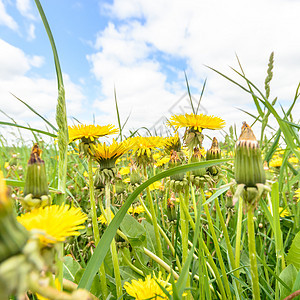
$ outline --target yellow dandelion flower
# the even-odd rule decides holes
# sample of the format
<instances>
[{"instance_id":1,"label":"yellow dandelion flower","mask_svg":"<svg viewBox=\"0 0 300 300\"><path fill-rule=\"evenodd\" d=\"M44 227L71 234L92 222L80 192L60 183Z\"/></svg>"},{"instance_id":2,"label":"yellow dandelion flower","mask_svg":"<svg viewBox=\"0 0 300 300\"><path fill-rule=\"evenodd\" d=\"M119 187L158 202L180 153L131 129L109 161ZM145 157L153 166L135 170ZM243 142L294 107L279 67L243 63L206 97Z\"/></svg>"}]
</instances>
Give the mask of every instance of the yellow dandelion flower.
<instances>
[{"instance_id":1,"label":"yellow dandelion flower","mask_svg":"<svg viewBox=\"0 0 300 300\"><path fill-rule=\"evenodd\" d=\"M160 271L158 277L156 277L153 273L153 278L151 275L147 275L145 279L145 280L140 279L136 280L132 280L131 283L127 282L125 282L124 287L127 293L131 296L138 300L155 299L168 299L167 295L166 295L158 284L158 283L163 287L164 287L170 294L172 290L172 286L168 284L168 281L170 276L168 276L167 281L163 281L161 272Z\"/></svg>"},{"instance_id":2,"label":"yellow dandelion flower","mask_svg":"<svg viewBox=\"0 0 300 300\"><path fill-rule=\"evenodd\" d=\"M162 190L164 189L164 188L163 184L159 181L157 181L153 183L149 186L151 192L153 190L159 190L157 189Z\"/></svg>"},{"instance_id":3,"label":"yellow dandelion flower","mask_svg":"<svg viewBox=\"0 0 300 300\"><path fill-rule=\"evenodd\" d=\"M281 166L283 161L281 157L274 157L274 159L273 157L269 163L270 168L271 167L278 168Z\"/></svg>"},{"instance_id":4,"label":"yellow dandelion flower","mask_svg":"<svg viewBox=\"0 0 300 300\"><path fill-rule=\"evenodd\" d=\"M130 173L130 168L128 167L122 167L119 171L120 175L126 175Z\"/></svg>"},{"instance_id":5,"label":"yellow dandelion flower","mask_svg":"<svg viewBox=\"0 0 300 300\"><path fill-rule=\"evenodd\" d=\"M181 142L178 133L176 133L176 135L172 137L169 137L165 138L165 150L168 154L169 153L173 150L177 151L178 153L181 149Z\"/></svg>"},{"instance_id":6,"label":"yellow dandelion flower","mask_svg":"<svg viewBox=\"0 0 300 300\"><path fill-rule=\"evenodd\" d=\"M276 150L276 154L279 155L281 154L282 156L285 152L285 149L277 148Z\"/></svg>"},{"instance_id":7,"label":"yellow dandelion flower","mask_svg":"<svg viewBox=\"0 0 300 300\"><path fill-rule=\"evenodd\" d=\"M2 171L0 171L0 214L3 210L10 209L11 209L11 202L8 197L8 192L6 184L6 182L4 179L4 177Z\"/></svg>"},{"instance_id":8,"label":"yellow dandelion flower","mask_svg":"<svg viewBox=\"0 0 300 300\"><path fill-rule=\"evenodd\" d=\"M144 212L145 212L145 210L143 206L141 205L137 205L139 206L132 206L128 209L128 213L132 214L132 215L136 214L140 214Z\"/></svg>"},{"instance_id":9,"label":"yellow dandelion flower","mask_svg":"<svg viewBox=\"0 0 300 300\"><path fill-rule=\"evenodd\" d=\"M84 177L88 177L89 175L87 171L84 171L83 175ZM94 168L93 166L92 171L94 175L95 173L98 168Z\"/></svg>"},{"instance_id":10,"label":"yellow dandelion flower","mask_svg":"<svg viewBox=\"0 0 300 300\"><path fill-rule=\"evenodd\" d=\"M10 166L9 163L10 162L5 162L4 165L5 170L6 169Z\"/></svg>"},{"instance_id":11,"label":"yellow dandelion flower","mask_svg":"<svg viewBox=\"0 0 300 300\"><path fill-rule=\"evenodd\" d=\"M104 215L102 213L102 216L101 214L99 218L98 216L98 221L102 224L107 224L107 221ZM113 219L114 215L112 211L111 212L111 221ZM107 214L107 209L103 210L105 211L105 214Z\"/></svg>"},{"instance_id":12,"label":"yellow dandelion flower","mask_svg":"<svg viewBox=\"0 0 300 300\"><path fill-rule=\"evenodd\" d=\"M72 236L78 236L80 233L77 231L86 227L80 224L82 224L86 221L87 217L81 210L80 208L71 207L68 205L53 205L35 209L16 218L27 230L34 230L39 233L39 237L42 244L47 245L65 241L67 237Z\"/></svg>"},{"instance_id":13,"label":"yellow dandelion flower","mask_svg":"<svg viewBox=\"0 0 300 300\"><path fill-rule=\"evenodd\" d=\"M158 136L148 137L142 137L138 136L131 139L133 143L133 152L137 154L137 156L141 156L146 155L149 157L152 155L151 150L153 150L157 148L160 148L164 146L164 140L163 138Z\"/></svg>"},{"instance_id":14,"label":"yellow dandelion flower","mask_svg":"<svg viewBox=\"0 0 300 300\"><path fill-rule=\"evenodd\" d=\"M91 154L96 161L100 164L104 164L108 163L112 165L113 168L117 159L132 148L132 144L130 140L126 140L122 142L119 143L115 140L113 140L112 144L108 145L104 142L105 143L100 143L93 147L92 153Z\"/></svg>"},{"instance_id":15,"label":"yellow dandelion flower","mask_svg":"<svg viewBox=\"0 0 300 300\"><path fill-rule=\"evenodd\" d=\"M123 182L126 183L130 183L130 178L128 177L124 179Z\"/></svg>"},{"instance_id":16,"label":"yellow dandelion flower","mask_svg":"<svg viewBox=\"0 0 300 300\"><path fill-rule=\"evenodd\" d=\"M279 207L280 217L284 218L285 217L290 215L288 210L286 209L281 208L283 207Z\"/></svg>"},{"instance_id":17,"label":"yellow dandelion flower","mask_svg":"<svg viewBox=\"0 0 300 300\"><path fill-rule=\"evenodd\" d=\"M155 160L159 160L163 155L164 154L160 151L157 152L153 154L153 159Z\"/></svg>"},{"instance_id":18,"label":"yellow dandelion flower","mask_svg":"<svg viewBox=\"0 0 300 300\"><path fill-rule=\"evenodd\" d=\"M297 158L293 156L294 157L290 157L288 160L288 162L290 162L292 164L298 164L299 162L298 158Z\"/></svg>"},{"instance_id":19,"label":"yellow dandelion flower","mask_svg":"<svg viewBox=\"0 0 300 300\"><path fill-rule=\"evenodd\" d=\"M69 135L69 142L71 142L80 139L84 139L87 141L93 142L96 139L103 136L114 134L119 132L119 130L114 127L114 125L109 124L104 126L96 125L78 125L70 126L68 127Z\"/></svg>"},{"instance_id":20,"label":"yellow dandelion flower","mask_svg":"<svg viewBox=\"0 0 300 300\"><path fill-rule=\"evenodd\" d=\"M159 167L169 162L170 161L170 157L164 157L156 161L155 166Z\"/></svg>"},{"instance_id":21,"label":"yellow dandelion flower","mask_svg":"<svg viewBox=\"0 0 300 300\"><path fill-rule=\"evenodd\" d=\"M167 123L167 125L171 127L174 126L176 130L179 128L193 128L201 132L203 128L204 129L212 129L210 130L222 129L225 125L225 121L222 119L218 117L205 115L204 114L196 115L192 113L190 114L185 113L187 114L181 115L173 115Z\"/></svg>"},{"instance_id":22,"label":"yellow dandelion flower","mask_svg":"<svg viewBox=\"0 0 300 300\"><path fill-rule=\"evenodd\" d=\"M300 199L300 189L297 189L295 192L295 195L296 197L298 203Z\"/></svg>"},{"instance_id":23,"label":"yellow dandelion flower","mask_svg":"<svg viewBox=\"0 0 300 300\"><path fill-rule=\"evenodd\" d=\"M284 218L285 216L289 216L289 211L287 209L283 209L283 207L279 207L279 213L280 217ZM268 206L269 211L272 213L271 208Z\"/></svg>"}]
</instances>

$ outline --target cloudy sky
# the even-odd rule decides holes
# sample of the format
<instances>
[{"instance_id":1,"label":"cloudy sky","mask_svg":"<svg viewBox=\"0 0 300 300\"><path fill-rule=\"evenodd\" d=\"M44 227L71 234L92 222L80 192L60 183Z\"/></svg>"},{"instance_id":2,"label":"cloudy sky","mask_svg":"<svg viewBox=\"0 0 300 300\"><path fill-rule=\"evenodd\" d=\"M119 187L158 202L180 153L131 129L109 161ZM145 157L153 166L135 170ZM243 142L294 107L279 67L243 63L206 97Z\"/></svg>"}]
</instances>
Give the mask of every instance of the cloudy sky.
<instances>
[{"instance_id":1,"label":"cloudy sky","mask_svg":"<svg viewBox=\"0 0 300 300\"><path fill-rule=\"evenodd\" d=\"M256 0L250 1L232 0L224 1L208 0L159 0L154 1L140 0L50 0L40 0L54 35L64 77L69 123L73 124L75 118L84 123L96 123L102 125L109 123L117 125L117 120L114 99L114 87L116 91L122 124L129 117L125 130L133 130L144 126L159 131L163 121L175 113L192 112L187 100L184 72L187 74L193 96L196 102L206 78L207 82L201 105L201 112L222 117L227 123L226 129L235 123L239 129L242 121L246 120L251 123L252 119L237 108L256 114L251 96L208 68L212 67L233 78L238 79L231 67L238 69L237 54L247 76L263 91L268 61L271 51L275 53L274 77L271 83L271 99L277 96L281 105L286 108L292 101L300 76L300 41L299 37L300 19L300 0ZM45 117L54 123L57 88L54 65L50 45L33 0L0 0L0 109L20 124L28 123L33 127L42 127L42 122L12 96L13 94L25 101ZM10 121L5 114L0 114L0 121ZM299 111L300 107L295 108L295 120Z\"/></svg>"}]
</instances>

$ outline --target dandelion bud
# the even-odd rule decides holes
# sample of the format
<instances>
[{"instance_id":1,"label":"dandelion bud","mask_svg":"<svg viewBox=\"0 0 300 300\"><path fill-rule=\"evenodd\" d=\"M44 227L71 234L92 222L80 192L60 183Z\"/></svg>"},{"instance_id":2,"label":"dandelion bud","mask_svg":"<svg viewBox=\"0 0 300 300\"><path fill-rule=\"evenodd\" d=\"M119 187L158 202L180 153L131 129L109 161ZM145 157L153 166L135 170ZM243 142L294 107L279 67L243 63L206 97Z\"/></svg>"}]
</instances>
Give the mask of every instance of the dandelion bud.
<instances>
[{"instance_id":1,"label":"dandelion bud","mask_svg":"<svg viewBox=\"0 0 300 300\"><path fill-rule=\"evenodd\" d=\"M27 231L22 225L18 223L13 213L12 208L12 204L7 191L6 185L1 172L0 173L0 264L5 260L10 257L20 252L23 247L27 241L28 237Z\"/></svg>"},{"instance_id":2,"label":"dandelion bud","mask_svg":"<svg viewBox=\"0 0 300 300\"><path fill-rule=\"evenodd\" d=\"M236 143L235 168L235 179L238 184L243 184L247 187L256 187L256 184L264 184L266 179L261 156L261 151L258 143L256 139L250 126L244 122L242 127L242 131L238 141Z\"/></svg>"},{"instance_id":3,"label":"dandelion bud","mask_svg":"<svg viewBox=\"0 0 300 300\"><path fill-rule=\"evenodd\" d=\"M179 156L177 152L175 150L171 150L171 153L169 163L169 168L172 168L177 166L182 165L182 161ZM180 174L175 174L170 176L171 181L172 180L179 181L183 180L184 176L185 176L184 173L178 173Z\"/></svg>"},{"instance_id":4,"label":"dandelion bud","mask_svg":"<svg viewBox=\"0 0 300 300\"><path fill-rule=\"evenodd\" d=\"M236 191L233 200L233 204L237 201L239 196L242 196L244 201L246 205L246 211L255 208L258 200L262 193L267 188L264 184L266 180L261 156L261 152L257 141L252 131L251 127L244 122L242 127L242 131L240 137L236 144L235 167L235 179L238 184L238 187Z\"/></svg>"},{"instance_id":5,"label":"dandelion bud","mask_svg":"<svg viewBox=\"0 0 300 300\"><path fill-rule=\"evenodd\" d=\"M201 152L201 149L195 147L193 151L193 154L191 158L191 162L194 163L200 162L204 160L204 158ZM206 172L205 168L200 168L196 170L191 172L192 175L197 176L203 176L207 173Z\"/></svg>"},{"instance_id":6,"label":"dandelion bud","mask_svg":"<svg viewBox=\"0 0 300 300\"><path fill-rule=\"evenodd\" d=\"M211 148L207 151L206 156L206 160L220 159L221 157L221 151L218 145L218 142L216 138L214 137L213 139ZM219 168L216 166L212 166L207 169L210 175L215 176L219 173Z\"/></svg>"},{"instance_id":7,"label":"dandelion bud","mask_svg":"<svg viewBox=\"0 0 300 300\"><path fill-rule=\"evenodd\" d=\"M130 175L130 184L133 185L137 185L141 184L142 180L142 178L135 163L132 161L131 160Z\"/></svg>"},{"instance_id":8,"label":"dandelion bud","mask_svg":"<svg viewBox=\"0 0 300 300\"><path fill-rule=\"evenodd\" d=\"M214 137L213 139L211 148L207 151L206 156L206 160L220 159L221 157L221 151L218 145L218 142L216 138Z\"/></svg>"},{"instance_id":9,"label":"dandelion bud","mask_svg":"<svg viewBox=\"0 0 300 300\"><path fill-rule=\"evenodd\" d=\"M115 179L115 190L116 194L120 194L125 192L126 190L126 185L122 180L121 178L117 177Z\"/></svg>"},{"instance_id":10,"label":"dandelion bud","mask_svg":"<svg viewBox=\"0 0 300 300\"><path fill-rule=\"evenodd\" d=\"M172 192L171 195L171 197L167 199L167 216L169 221L172 222L177 220L177 215L175 203L176 203L175 193Z\"/></svg>"},{"instance_id":11,"label":"dandelion bud","mask_svg":"<svg viewBox=\"0 0 300 300\"><path fill-rule=\"evenodd\" d=\"M40 158L41 151L36 143L32 149L28 163L27 168L27 172L24 190L24 197L21 201L23 206L27 209L31 209L45 206L50 204L51 200L51 196L49 194L48 184L47 180L45 164L41 157Z\"/></svg>"}]
</instances>

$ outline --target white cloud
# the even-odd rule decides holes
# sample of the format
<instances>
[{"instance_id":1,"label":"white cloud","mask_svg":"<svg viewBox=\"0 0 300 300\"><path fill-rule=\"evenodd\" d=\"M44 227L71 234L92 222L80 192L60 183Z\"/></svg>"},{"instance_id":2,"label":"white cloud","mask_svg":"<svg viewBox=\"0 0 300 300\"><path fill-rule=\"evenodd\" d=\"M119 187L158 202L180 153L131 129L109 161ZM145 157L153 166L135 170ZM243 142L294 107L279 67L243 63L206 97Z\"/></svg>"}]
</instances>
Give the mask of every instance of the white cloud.
<instances>
[{"instance_id":1,"label":"white cloud","mask_svg":"<svg viewBox=\"0 0 300 300\"><path fill-rule=\"evenodd\" d=\"M300 24L298 13L300 9L300 3L295 1L272 0L244 2L233 0L222 2L216 0L208 1L157 1L115 0L112 5L104 7L111 17L117 18L115 25L111 23L99 34L95 43L96 52L88 57L94 74L101 83L103 97L94 104L107 114L107 119L114 118L113 86L116 85L121 113L125 116L132 110L132 126L149 126L154 118L167 114L168 107L182 95L185 89L183 70L175 70L175 78L171 83L166 70L172 68L172 59L186 60L188 77L192 86L200 91L204 78L208 78L207 88L202 102L209 114L220 115L230 124L236 123L238 128L243 120L251 122L251 118L236 109L237 107L256 114L251 96L222 77L203 65L208 65L223 72L245 84L228 66L239 68L235 55L237 53L248 77L263 91L269 55L275 50L274 78L271 83L271 98L278 95L283 104L291 102L286 100L292 98L300 77L299 57L300 49L300 41L297 37ZM167 64L156 57L157 52L169 58ZM178 86L178 78L181 78L181 87L173 91L172 86Z\"/></svg>"},{"instance_id":2,"label":"white cloud","mask_svg":"<svg viewBox=\"0 0 300 300\"><path fill-rule=\"evenodd\" d=\"M10 94L11 93L20 98L42 115L55 124L55 113L57 101L57 83L55 78L44 78L40 76L31 76L27 74L34 68L39 67L43 64L44 58L39 56L31 56L27 55L20 49L11 45L0 39L0 51L3 55L0 56L0 64L2 67L0 70L0 104L1 110L15 119L18 124L25 125L30 124L33 128L35 124L39 124L41 130L45 129L43 122L32 112ZM71 80L68 74L63 74L66 93L67 108L69 115L74 115L84 112L83 103L85 99L82 88ZM0 120L7 120L6 116L1 116Z\"/></svg>"},{"instance_id":3,"label":"white cloud","mask_svg":"<svg viewBox=\"0 0 300 300\"><path fill-rule=\"evenodd\" d=\"M29 41L34 40L36 38L35 33L35 25L31 23L29 26L28 31L28 37L27 37Z\"/></svg>"},{"instance_id":4,"label":"white cloud","mask_svg":"<svg viewBox=\"0 0 300 300\"><path fill-rule=\"evenodd\" d=\"M25 17L32 20L35 20L36 18L33 13L32 10L31 0L16 0L16 6L20 13Z\"/></svg>"},{"instance_id":5,"label":"white cloud","mask_svg":"<svg viewBox=\"0 0 300 300\"><path fill-rule=\"evenodd\" d=\"M7 13L3 2L4 1L0 0L0 25L3 25L8 27L13 30L18 30L18 25L14 19Z\"/></svg>"}]
</instances>

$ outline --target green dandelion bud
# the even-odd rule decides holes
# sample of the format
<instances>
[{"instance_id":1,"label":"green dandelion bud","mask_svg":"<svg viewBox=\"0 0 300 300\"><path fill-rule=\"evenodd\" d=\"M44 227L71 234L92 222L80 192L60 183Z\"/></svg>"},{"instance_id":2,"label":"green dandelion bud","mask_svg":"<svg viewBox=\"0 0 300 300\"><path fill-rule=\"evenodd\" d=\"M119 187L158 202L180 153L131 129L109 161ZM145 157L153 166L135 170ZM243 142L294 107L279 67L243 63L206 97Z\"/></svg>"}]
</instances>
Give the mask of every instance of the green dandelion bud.
<instances>
[{"instance_id":1,"label":"green dandelion bud","mask_svg":"<svg viewBox=\"0 0 300 300\"><path fill-rule=\"evenodd\" d=\"M1 172L0 173L0 263L12 256L19 253L26 243L28 238L28 233L26 229L22 225L18 223L13 213L11 200L8 194L7 188Z\"/></svg>"},{"instance_id":2,"label":"green dandelion bud","mask_svg":"<svg viewBox=\"0 0 300 300\"><path fill-rule=\"evenodd\" d=\"M269 189L264 185L266 180L266 179L261 156L261 152L257 141L252 131L251 127L244 122L242 127L242 131L239 139L236 144L235 165L235 179L238 184L237 189L233 198L233 203L237 202L238 199L241 195L246 205L246 211L248 211L255 208L259 198L262 194L264 190Z\"/></svg>"},{"instance_id":3,"label":"green dandelion bud","mask_svg":"<svg viewBox=\"0 0 300 300\"><path fill-rule=\"evenodd\" d=\"M130 173L130 184L133 185L137 185L141 184L142 180L142 177L134 161L131 160Z\"/></svg>"},{"instance_id":4,"label":"green dandelion bud","mask_svg":"<svg viewBox=\"0 0 300 300\"><path fill-rule=\"evenodd\" d=\"M256 184L264 184L266 179L261 156L261 151L258 143L256 139L250 126L244 122L242 127L242 131L239 139L236 144L235 165L235 179L238 184L243 184L247 187L256 187Z\"/></svg>"},{"instance_id":5,"label":"green dandelion bud","mask_svg":"<svg viewBox=\"0 0 300 300\"><path fill-rule=\"evenodd\" d=\"M174 150L171 150L170 160L168 164L169 166L169 168L174 168L174 167L182 165L182 160L178 154L179 153ZM184 173L178 173L180 174L171 175L170 178L172 180L179 181L183 180L183 179L185 175Z\"/></svg>"},{"instance_id":6,"label":"green dandelion bud","mask_svg":"<svg viewBox=\"0 0 300 300\"><path fill-rule=\"evenodd\" d=\"M191 158L191 162L194 163L200 162L204 160L204 158L201 152L201 149L196 147L195 147L193 151L193 154ZM196 170L191 172L191 175L197 176L198 177L203 176L207 173L206 172L205 168L200 168Z\"/></svg>"},{"instance_id":7,"label":"green dandelion bud","mask_svg":"<svg viewBox=\"0 0 300 300\"><path fill-rule=\"evenodd\" d=\"M211 147L207 152L206 155L206 160L220 159L221 157L221 151L218 145L218 142L216 138L214 136Z\"/></svg>"},{"instance_id":8,"label":"green dandelion bud","mask_svg":"<svg viewBox=\"0 0 300 300\"><path fill-rule=\"evenodd\" d=\"M21 201L22 205L27 209L31 210L31 209L45 206L50 205L51 201L51 197L49 193L48 183L47 181L46 170L44 161L40 158L41 151L36 143L32 149L28 163L27 168L27 172L24 190L24 197Z\"/></svg>"},{"instance_id":9,"label":"green dandelion bud","mask_svg":"<svg viewBox=\"0 0 300 300\"><path fill-rule=\"evenodd\" d=\"M126 190L126 185L122 180L121 178L117 177L115 179L115 190L116 194L120 194L125 192Z\"/></svg>"},{"instance_id":10,"label":"green dandelion bud","mask_svg":"<svg viewBox=\"0 0 300 300\"><path fill-rule=\"evenodd\" d=\"M176 221L177 220L177 216L176 205L175 206L176 200L175 195L172 191L171 196L171 197L167 199L167 216L169 221L172 222Z\"/></svg>"},{"instance_id":11,"label":"green dandelion bud","mask_svg":"<svg viewBox=\"0 0 300 300\"><path fill-rule=\"evenodd\" d=\"M210 160L219 159L221 158L221 151L218 145L218 142L216 138L214 137L213 139L211 148L207 151L206 156L206 160ZM207 169L207 170L209 174L213 176L217 176L219 172L220 168L216 166L212 166Z\"/></svg>"}]
</instances>

